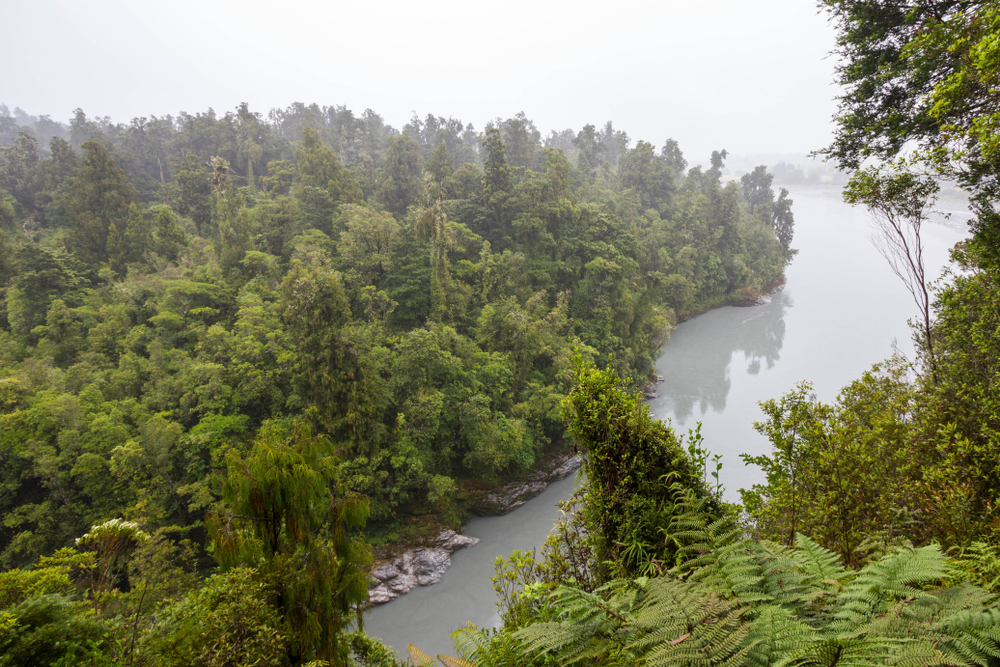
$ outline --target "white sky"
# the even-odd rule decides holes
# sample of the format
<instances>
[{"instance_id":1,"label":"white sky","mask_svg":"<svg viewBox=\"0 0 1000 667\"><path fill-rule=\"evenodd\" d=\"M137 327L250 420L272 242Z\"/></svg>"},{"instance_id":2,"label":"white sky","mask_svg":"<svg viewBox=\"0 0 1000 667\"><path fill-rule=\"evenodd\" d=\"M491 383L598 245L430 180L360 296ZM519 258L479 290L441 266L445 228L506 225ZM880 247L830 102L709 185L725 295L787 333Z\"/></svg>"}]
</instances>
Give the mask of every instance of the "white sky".
<instances>
[{"instance_id":1,"label":"white sky","mask_svg":"<svg viewBox=\"0 0 1000 667\"><path fill-rule=\"evenodd\" d=\"M736 154L803 154L829 142L837 89L833 82L833 30L811 0L788 0L696 2L623 0L605 3L512 0L491 3L448 0L361 2L223 1L0 0L4 65L0 79L0 103L66 121L74 108L122 122L136 116L234 109L242 100L261 113L297 101L345 105L359 113L370 107L399 129L413 112L456 117L481 129L489 119L524 111L543 132L611 120L634 140L647 139L659 148L667 137L677 138L690 162L706 162L711 149L725 148Z\"/></svg>"}]
</instances>

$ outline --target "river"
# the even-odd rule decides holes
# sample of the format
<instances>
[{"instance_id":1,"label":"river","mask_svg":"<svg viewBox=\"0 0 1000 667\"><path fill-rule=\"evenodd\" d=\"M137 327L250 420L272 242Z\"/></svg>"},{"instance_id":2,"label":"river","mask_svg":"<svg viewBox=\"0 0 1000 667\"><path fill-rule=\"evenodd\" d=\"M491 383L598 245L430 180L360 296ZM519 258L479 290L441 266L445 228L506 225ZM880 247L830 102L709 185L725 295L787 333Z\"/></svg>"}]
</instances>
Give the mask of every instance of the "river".
<instances>
[{"instance_id":1,"label":"river","mask_svg":"<svg viewBox=\"0 0 1000 667\"><path fill-rule=\"evenodd\" d=\"M666 379L658 390L660 397L649 401L652 413L684 432L701 420L705 447L724 456L721 477L727 499L738 500L738 490L765 480L758 469L744 466L738 455L768 453L769 445L751 426L762 417L757 402L782 396L802 380L812 381L817 398L831 402L842 387L895 350L912 357L913 349L908 321L917 311L911 297L869 240L870 226L866 211L843 204L838 188L791 188L796 222L794 245L800 251L786 271L787 283L766 305L747 308L726 307L711 311L678 326L657 362L657 372ZM404 655L409 642L431 654L454 654L448 634L469 622L488 628L499 623L490 577L495 557L540 546L559 516L555 503L572 495L575 476L549 486L542 494L507 516L472 519L464 533L482 539L476 547L456 552L441 584L416 589L392 602L373 609L366 619L366 629ZM937 276L948 259L948 250L966 235L961 205L944 203L940 208L954 210L952 220L925 225L925 258L929 275Z\"/></svg>"}]
</instances>

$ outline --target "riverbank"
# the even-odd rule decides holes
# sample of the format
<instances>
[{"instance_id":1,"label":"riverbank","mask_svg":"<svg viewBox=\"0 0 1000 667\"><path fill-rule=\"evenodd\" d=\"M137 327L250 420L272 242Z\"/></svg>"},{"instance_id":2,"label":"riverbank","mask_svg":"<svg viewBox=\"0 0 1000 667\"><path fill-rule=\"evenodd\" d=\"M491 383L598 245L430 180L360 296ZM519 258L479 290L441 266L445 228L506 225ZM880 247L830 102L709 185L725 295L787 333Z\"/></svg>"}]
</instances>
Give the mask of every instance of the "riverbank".
<instances>
[{"instance_id":1,"label":"riverbank","mask_svg":"<svg viewBox=\"0 0 1000 667\"><path fill-rule=\"evenodd\" d=\"M696 308L677 315L677 324L689 321L714 309L730 306L737 307L751 307L767 304L774 294L784 288L786 284L786 276L782 277L766 284L760 288L745 287L718 298L699 304Z\"/></svg>"},{"instance_id":2,"label":"riverbank","mask_svg":"<svg viewBox=\"0 0 1000 667\"><path fill-rule=\"evenodd\" d=\"M368 602L371 607L384 604L410 592L416 586L427 586L439 583L444 573L451 565L451 555L457 550L475 546L480 540L446 528L432 536L425 531L422 537L405 544L388 545L377 550L369 580ZM582 466L582 457L571 451L543 457L537 465L527 471L524 479L515 479L499 485L479 484L463 493L467 516L496 516L510 513L541 493L551 484L566 478Z\"/></svg>"},{"instance_id":3,"label":"riverbank","mask_svg":"<svg viewBox=\"0 0 1000 667\"><path fill-rule=\"evenodd\" d=\"M443 574L451 566L451 556L455 551L475 545L478 540L465 538L460 531L469 518L506 515L538 495L550 484L565 478L582 466L582 458L571 449L563 447L540 457L534 466L524 473L496 483L479 480L463 480L450 516L430 514L412 518L402 539L393 539L375 549L373 566L369 580L369 605L374 606L382 605L410 592L416 586L427 586L439 583ZM785 286L784 277L759 289L745 288L704 304L680 317L678 324L715 309L730 306L755 306L768 303L773 295ZM653 374L641 390L648 401L659 398L657 388L664 380L663 376Z\"/></svg>"}]
</instances>

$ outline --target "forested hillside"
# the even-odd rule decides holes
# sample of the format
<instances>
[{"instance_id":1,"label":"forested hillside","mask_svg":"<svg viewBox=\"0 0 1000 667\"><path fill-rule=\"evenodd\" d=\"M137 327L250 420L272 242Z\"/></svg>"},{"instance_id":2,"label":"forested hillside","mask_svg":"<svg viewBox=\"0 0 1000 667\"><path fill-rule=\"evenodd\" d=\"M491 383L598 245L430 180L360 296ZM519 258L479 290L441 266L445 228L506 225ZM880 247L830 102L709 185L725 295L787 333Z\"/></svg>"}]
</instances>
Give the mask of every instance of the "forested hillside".
<instances>
[{"instance_id":1,"label":"forested hillside","mask_svg":"<svg viewBox=\"0 0 1000 667\"><path fill-rule=\"evenodd\" d=\"M0 107L0 388L0 566L34 567L99 525L154 536L121 543L158 545L150 560L187 548L189 574L220 563L261 567L297 552L343 585L340 608L320 613L331 623L364 597L364 535L394 540L405 517L431 513L451 522L461 519L461 489L525 472L546 449L568 446L559 406L573 384L571 357L577 353L641 385L676 319L722 303L750 301L780 283L793 252L791 202L783 190L776 198L764 167L736 183L720 182L725 150L712 155L709 169L690 168L675 141L658 150L607 125L542 136L525 116L491 122L482 133L454 119L427 116L396 131L370 110L358 117L345 108L296 105L264 116L247 109L114 123L78 112L67 126ZM309 498L342 509L294 519L323 538L318 546L297 528L284 540L266 530L248 547L248 531ZM89 585L94 599L131 587L125 555L93 548L103 573ZM337 566L322 560L333 544L340 555ZM274 502L264 508L254 498L271 493ZM295 655L306 656L312 644L298 642ZM320 466L312 478L300 466Z\"/></svg>"}]
</instances>

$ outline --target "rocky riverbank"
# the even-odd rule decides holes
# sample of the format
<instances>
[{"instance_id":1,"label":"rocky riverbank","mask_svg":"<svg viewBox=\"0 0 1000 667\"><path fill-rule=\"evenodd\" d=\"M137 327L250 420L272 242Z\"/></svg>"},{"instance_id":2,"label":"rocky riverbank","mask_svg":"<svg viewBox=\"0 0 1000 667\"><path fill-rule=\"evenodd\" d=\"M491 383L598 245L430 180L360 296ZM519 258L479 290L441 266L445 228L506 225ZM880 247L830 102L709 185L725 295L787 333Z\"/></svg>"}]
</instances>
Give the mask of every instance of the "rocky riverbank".
<instances>
[{"instance_id":1,"label":"rocky riverbank","mask_svg":"<svg viewBox=\"0 0 1000 667\"><path fill-rule=\"evenodd\" d=\"M654 375L648 380L643 388L643 395L648 400L659 398L659 394L656 390L658 386L664 382L664 377L660 375Z\"/></svg>"},{"instance_id":2,"label":"rocky riverbank","mask_svg":"<svg viewBox=\"0 0 1000 667\"><path fill-rule=\"evenodd\" d=\"M473 546L479 542L478 538L461 535L452 530L444 530L429 545L410 548L393 558L377 562L370 575L368 598L372 606L381 605L409 592L417 585L424 586L439 583L444 573L451 565L451 554L460 549ZM512 511L540 493L551 483L563 479L581 467L583 458L578 455L561 455L550 460L541 467L530 472L528 480L509 483L479 499L475 512L485 515L505 514Z\"/></svg>"},{"instance_id":3,"label":"rocky riverbank","mask_svg":"<svg viewBox=\"0 0 1000 667\"><path fill-rule=\"evenodd\" d=\"M573 454L554 458L545 468L533 470L529 473L528 480L505 484L498 490L487 494L481 498L475 512L482 515L501 515L506 514L520 507L527 501L541 493L550 483L561 480L581 467L583 461L581 456Z\"/></svg>"},{"instance_id":4,"label":"rocky riverbank","mask_svg":"<svg viewBox=\"0 0 1000 667\"><path fill-rule=\"evenodd\" d=\"M439 583L444 573L451 564L450 555L459 549L472 546L478 543L479 539L458 534L451 530L445 530L437 538L435 547L429 548L420 547L405 551L391 563L382 563L372 570L368 597L370 604L374 606L388 602L399 596L407 593L416 585L424 586Z\"/></svg>"}]
</instances>

